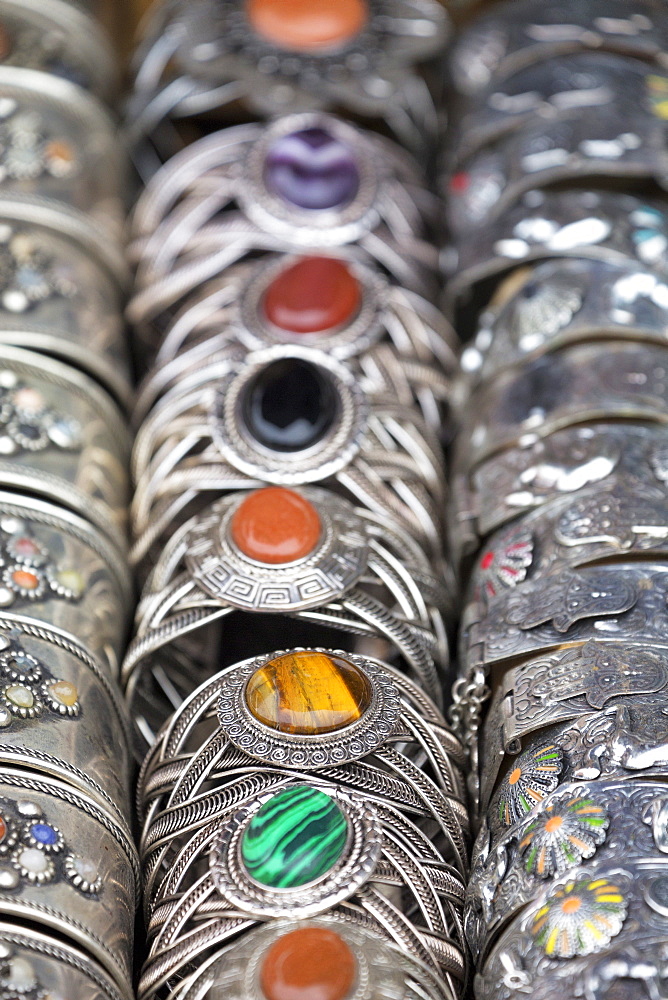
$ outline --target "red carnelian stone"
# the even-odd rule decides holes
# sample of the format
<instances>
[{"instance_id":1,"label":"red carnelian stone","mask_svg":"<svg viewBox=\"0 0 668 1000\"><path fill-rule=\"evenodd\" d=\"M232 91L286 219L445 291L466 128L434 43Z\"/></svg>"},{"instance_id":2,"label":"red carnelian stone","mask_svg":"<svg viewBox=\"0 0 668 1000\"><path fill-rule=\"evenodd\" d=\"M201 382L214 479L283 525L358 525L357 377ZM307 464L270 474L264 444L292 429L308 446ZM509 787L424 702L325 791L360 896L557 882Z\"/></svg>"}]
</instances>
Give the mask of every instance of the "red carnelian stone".
<instances>
[{"instance_id":1,"label":"red carnelian stone","mask_svg":"<svg viewBox=\"0 0 668 1000\"><path fill-rule=\"evenodd\" d=\"M356 974L356 962L350 948L337 933L322 927L307 927L292 931L277 940L268 951L261 970L261 988L267 1000L345 1000L352 989Z\"/></svg>"},{"instance_id":2,"label":"red carnelian stone","mask_svg":"<svg viewBox=\"0 0 668 1000\"><path fill-rule=\"evenodd\" d=\"M265 564L281 564L290 562L308 555L317 545L321 532L321 523L319 515L312 503L299 494L283 487L268 487L252 493L243 500L233 516L231 524L232 539L239 550L249 558Z\"/></svg>"},{"instance_id":3,"label":"red carnelian stone","mask_svg":"<svg viewBox=\"0 0 668 1000\"><path fill-rule=\"evenodd\" d=\"M350 321L360 309L361 295L359 282L344 262L333 258L314 256L303 258L278 274L265 293L263 305L266 318L275 326L283 330L299 334L316 333L336 328Z\"/></svg>"},{"instance_id":4,"label":"red carnelian stone","mask_svg":"<svg viewBox=\"0 0 668 1000\"><path fill-rule=\"evenodd\" d=\"M309 52L332 48L341 48L359 33L367 23L369 15L366 0L246 0L246 11L251 27L259 34L281 48Z\"/></svg>"}]
</instances>

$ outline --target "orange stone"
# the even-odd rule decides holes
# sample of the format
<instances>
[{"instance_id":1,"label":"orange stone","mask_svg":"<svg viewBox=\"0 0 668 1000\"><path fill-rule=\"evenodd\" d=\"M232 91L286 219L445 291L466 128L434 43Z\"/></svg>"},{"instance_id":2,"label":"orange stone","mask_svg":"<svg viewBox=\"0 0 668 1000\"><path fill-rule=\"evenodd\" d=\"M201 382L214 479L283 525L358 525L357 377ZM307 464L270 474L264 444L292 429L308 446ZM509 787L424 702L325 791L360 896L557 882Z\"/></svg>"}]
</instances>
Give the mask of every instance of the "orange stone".
<instances>
[{"instance_id":1,"label":"orange stone","mask_svg":"<svg viewBox=\"0 0 668 1000\"><path fill-rule=\"evenodd\" d=\"M578 912L582 905L582 901L577 897L570 897L563 901L561 905L562 912L566 914L572 914Z\"/></svg>"},{"instance_id":2,"label":"orange stone","mask_svg":"<svg viewBox=\"0 0 668 1000\"><path fill-rule=\"evenodd\" d=\"M269 661L252 675L246 687L246 702L251 713L260 723L278 732L299 735L316 735L339 730L358 720L370 705L372 696L371 686L365 675L351 662L333 654L305 650L283 654Z\"/></svg>"},{"instance_id":3,"label":"orange stone","mask_svg":"<svg viewBox=\"0 0 668 1000\"><path fill-rule=\"evenodd\" d=\"M366 0L246 0L246 13L251 26L257 33L281 48L308 52L342 47L358 34L366 25L369 15Z\"/></svg>"},{"instance_id":4,"label":"orange stone","mask_svg":"<svg viewBox=\"0 0 668 1000\"><path fill-rule=\"evenodd\" d=\"M278 939L268 951L261 969L260 984L266 1000L344 1000L351 992L356 976L356 960L350 948L337 933L322 927L306 927L291 932Z\"/></svg>"},{"instance_id":5,"label":"orange stone","mask_svg":"<svg viewBox=\"0 0 668 1000\"><path fill-rule=\"evenodd\" d=\"M0 815L0 843L4 840L7 834L7 826L4 818Z\"/></svg>"},{"instance_id":6,"label":"orange stone","mask_svg":"<svg viewBox=\"0 0 668 1000\"><path fill-rule=\"evenodd\" d=\"M321 523L319 515L312 503L298 493L282 487L268 487L252 493L244 499L236 511L231 522L231 535L235 545L247 557L262 563L274 565L288 563L308 555L317 546L321 533Z\"/></svg>"},{"instance_id":7,"label":"orange stone","mask_svg":"<svg viewBox=\"0 0 668 1000\"><path fill-rule=\"evenodd\" d=\"M54 140L47 144L45 152L48 157L69 163L74 161L75 156L73 148L68 144L62 141Z\"/></svg>"},{"instance_id":8,"label":"orange stone","mask_svg":"<svg viewBox=\"0 0 668 1000\"><path fill-rule=\"evenodd\" d=\"M27 570L17 569L12 574L12 581L21 589L28 591L36 590L39 585L39 579L37 575Z\"/></svg>"},{"instance_id":9,"label":"orange stone","mask_svg":"<svg viewBox=\"0 0 668 1000\"><path fill-rule=\"evenodd\" d=\"M509 776L508 780L508 784L512 786L516 784L522 776L522 772L520 768L516 767Z\"/></svg>"},{"instance_id":10,"label":"orange stone","mask_svg":"<svg viewBox=\"0 0 668 1000\"><path fill-rule=\"evenodd\" d=\"M48 685L48 690L52 697L58 702L67 707L72 707L76 705L78 698L78 692L76 686L68 681L59 679Z\"/></svg>"},{"instance_id":11,"label":"orange stone","mask_svg":"<svg viewBox=\"0 0 668 1000\"><path fill-rule=\"evenodd\" d=\"M358 313L361 302L361 294L359 282L345 262L333 258L312 256L303 258L279 273L267 289L263 304L266 317L270 323L283 330L298 334L310 334L335 329L350 321Z\"/></svg>"}]
</instances>

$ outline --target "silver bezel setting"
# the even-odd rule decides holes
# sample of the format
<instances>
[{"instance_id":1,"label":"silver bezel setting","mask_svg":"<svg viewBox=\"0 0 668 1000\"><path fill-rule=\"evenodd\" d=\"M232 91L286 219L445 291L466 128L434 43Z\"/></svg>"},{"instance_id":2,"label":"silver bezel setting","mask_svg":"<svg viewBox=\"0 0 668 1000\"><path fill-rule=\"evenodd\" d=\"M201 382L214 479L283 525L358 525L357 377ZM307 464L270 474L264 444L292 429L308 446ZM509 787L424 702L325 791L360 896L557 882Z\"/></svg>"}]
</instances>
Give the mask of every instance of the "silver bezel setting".
<instances>
[{"instance_id":1,"label":"silver bezel setting","mask_svg":"<svg viewBox=\"0 0 668 1000\"><path fill-rule=\"evenodd\" d=\"M261 230L281 235L288 233L291 241L300 246L335 246L354 241L377 227L380 215L378 203L382 180L377 159L369 143L357 129L345 122L320 112L305 112L283 116L263 129L259 137L250 146L240 167L240 177L244 179L237 196L242 210ZM275 142L292 133L313 128L322 128L347 147L356 163L359 175L359 187L353 199L343 207L320 210L302 209L285 201L268 190L264 178L266 157Z\"/></svg>"},{"instance_id":2,"label":"silver bezel setting","mask_svg":"<svg viewBox=\"0 0 668 1000\"><path fill-rule=\"evenodd\" d=\"M360 449L366 426L368 404L352 372L323 352L292 345L277 345L258 352L220 382L209 417L212 439L224 457L234 468L255 479L278 485L295 485L325 479L349 464ZM324 372L331 381L339 399L339 415L333 426L320 440L308 448L293 452L273 451L254 439L246 428L242 410L243 391L265 367L277 360L293 359L310 363Z\"/></svg>"},{"instance_id":3,"label":"silver bezel setting","mask_svg":"<svg viewBox=\"0 0 668 1000\"><path fill-rule=\"evenodd\" d=\"M380 821L375 810L368 802L340 787L314 782L291 782L279 790L274 789L241 808L221 827L211 849L209 861L211 875L217 890L227 901L241 910L259 918L292 916L297 908L305 918L323 912L351 896L372 877L381 853L382 833ZM341 856L327 873L314 881L292 889L280 889L258 884L247 872L241 859L241 839L249 822L264 805L285 789L301 786L313 788L330 796L340 808L348 823L348 840Z\"/></svg>"},{"instance_id":4,"label":"silver bezel setting","mask_svg":"<svg viewBox=\"0 0 668 1000\"><path fill-rule=\"evenodd\" d=\"M245 337L255 350L274 344L296 344L311 347L319 347L341 359L360 355L383 337L382 300L388 284L381 276L370 269L335 253L311 252L306 251L301 255L281 256L278 260L260 263L254 267L239 296L239 314ZM276 326L264 316L262 306L263 298L274 280L305 257L310 256L325 257L345 264L359 283L361 300L359 309L349 321L333 327L311 333L294 333Z\"/></svg>"},{"instance_id":5,"label":"silver bezel setting","mask_svg":"<svg viewBox=\"0 0 668 1000\"><path fill-rule=\"evenodd\" d=\"M407 995L406 982L408 977L424 987L428 995L441 998L446 996L446 990L435 989L435 976L375 931L325 915L310 920L280 919L248 932L215 960L186 993L183 1000L192 1000L213 994L198 992L197 986L206 981L212 989L220 983L228 1000L245 1000L262 996L261 975L263 962L272 946L279 940L294 931L317 928L333 932L347 944L355 958L356 974L353 986L345 1000L395 1000L399 997L424 995L414 988ZM216 969L221 968L221 980L217 980Z\"/></svg>"},{"instance_id":6,"label":"silver bezel setting","mask_svg":"<svg viewBox=\"0 0 668 1000\"><path fill-rule=\"evenodd\" d=\"M254 718L247 705L245 695L247 683L256 671L275 658L286 653L304 651L300 649L275 652L241 664L221 686L217 712L220 727L232 744L252 758L284 767L306 767L312 769L331 767L366 757L388 741L397 728L402 708L399 691L388 672L380 662L347 652L314 647L312 651L341 657L359 669L370 683L372 694L369 706L360 718L348 726L335 731L307 736L281 733L265 726Z\"/></svg>"},{"instance_id":7,"label":"silver bezel setting","mask_svg":"<svg viewBox=\"0 0 668 1000\"><path fill-rule=\"evenodd\" d=\"M303 492L303 496L313 504L321 520L321 536L313 551L300 559L281 564L266 564L249 558L238 549L231 537L231 522L237 510L249 494L235 494L215 502L204 514L199 516L185 539L187 568L194 580L210 596L240 610L282 613L319 606L340 597L360 580L367 566L368 553L365 523L350 504L326 491L312 488Z\"/></svg>"}]
</instances>

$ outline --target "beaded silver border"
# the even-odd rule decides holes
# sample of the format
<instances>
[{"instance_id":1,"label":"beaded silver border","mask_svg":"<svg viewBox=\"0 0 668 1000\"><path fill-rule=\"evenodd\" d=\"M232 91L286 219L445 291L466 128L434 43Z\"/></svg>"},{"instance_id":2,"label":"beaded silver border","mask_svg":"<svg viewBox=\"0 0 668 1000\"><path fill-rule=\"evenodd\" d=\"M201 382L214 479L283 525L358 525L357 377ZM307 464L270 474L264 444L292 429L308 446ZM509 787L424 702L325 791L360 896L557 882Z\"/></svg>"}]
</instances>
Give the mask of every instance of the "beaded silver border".
<instances>
[{"instance_id":1,"label":"beaded silver border","mask_svg":"<svg viewBox=\"0 0 668 1000\"><path fill-rule=\"evenodd\" d=\"M368 404L352 372L322 351L291 345L276 345L253 354L246 364L227 375L219 384L209 419L212 438L224 457L233 467L254 478L278 485L289 485L311 482L329 477L347 465L360 449L366 426ZM326 435L309 448L294 452L275 452L254 440L245 427L241 405L243 389L270 363L285 359L292 359L307 362L322 370L331 381L339 397L340 410L338 419Z\"/></svg>"},{"instance_id":2,"label":"beaded silver border","mask_svg":"<svg viewBox=\"0 0 668 1000\"><path fill-rule=\"evenodd\" d=\"M232 744L249 756L261 761L287 767L306 767L314 769L334 766L366 757L388 741L397 728L402 709L399 690L395 685L390 674L380 662L340 650L330 650L313 646L313 652L339 656L351 663L363 673L371 685L372 693L371 703L361 717L349 726L333 732L304 736L280 733L263 725L254 718L246 704L245 691L249 679L257 670L276 657L287 653L302 652L303 648L274 652L241 664L234 674L222 683L217 710L219 725Z\"/></svg>"},{"instance_id":3,"label":"beaded silver border","mask_svg":"<svg viewBox=\"0 0 668 1000\"><path fill-rule=\"evenodd\" d=\"M382 845L382 828L377 813L370 803L338 786L306 781L291 781L278 791L274 789L244 806L222 825L212 845L209 860L210 873L216 888L227 901L244 912L259 918L293 916L307 917L323 912L351 896L371 878L380 857ZM286 789L304 786L315 789L330 796L340 808L348 823L348 841L341 856L329 872L314 881L292 889L276 889L257 883L247 872L241 859L241 837L251 819L264 805Z\"/></svg>"},{"instance_id":4,"label":"beaded silver border","mask_svg":"<svg viewBox=\"0 0 668 1000\"><path fill-rule=\"evenodd\" d=\"M204 513L198 517L184 540L187 549L185 560L188 570L199 586L209 595L238 609L278 613L315 607L340 597L359 581L367 566L368 554L366 526L352 505L325 490L310 488L299 493L312 503L321 520L321 536L314 550L300 559L276 565L266 564L245 556L235 545L230 532L231 522L238 508L250 495L236 493L217 501Z\"/></svg>"}]
</instances>

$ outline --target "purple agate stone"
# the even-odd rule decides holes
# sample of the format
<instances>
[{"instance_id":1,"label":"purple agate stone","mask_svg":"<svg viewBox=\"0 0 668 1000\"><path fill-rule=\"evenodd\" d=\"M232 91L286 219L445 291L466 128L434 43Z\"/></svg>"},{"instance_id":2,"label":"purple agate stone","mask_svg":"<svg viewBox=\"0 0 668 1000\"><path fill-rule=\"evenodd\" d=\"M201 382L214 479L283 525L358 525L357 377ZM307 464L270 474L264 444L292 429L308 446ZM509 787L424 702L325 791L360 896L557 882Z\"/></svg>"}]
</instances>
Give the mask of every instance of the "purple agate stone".
<instances>
[{"instance_id":1,"label":"purple agate stone","mask_svg":"<svg viewBox=\"0 0 668 1000\"><path fill-rule=\"evenodd\" d=\"M351 150L338 139L322 128L310 128L282 136L270 148L265 163L264 179L269 191L299 208L314 210L321 210L345 206L356 196L360 183L358 167Z\"/></svg>"}]
</instances>

